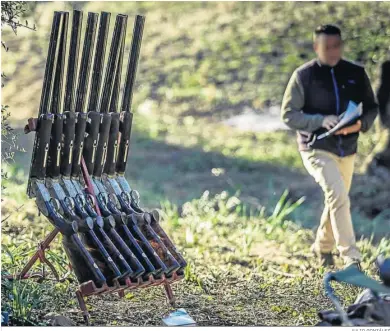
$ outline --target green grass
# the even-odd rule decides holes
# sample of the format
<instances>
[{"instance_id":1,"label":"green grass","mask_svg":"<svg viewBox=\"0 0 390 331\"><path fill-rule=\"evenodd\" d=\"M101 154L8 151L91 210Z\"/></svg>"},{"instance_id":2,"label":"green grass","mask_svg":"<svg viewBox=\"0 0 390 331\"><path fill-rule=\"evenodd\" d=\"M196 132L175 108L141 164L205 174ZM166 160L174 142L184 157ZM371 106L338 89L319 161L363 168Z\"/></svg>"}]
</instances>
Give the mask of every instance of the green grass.
<instances>
[{"instance_id":1,"label":"green grass","mask_svg":"<svg viewBox=\"0 0 390 331\"><path fill-rule=\"evenodd\" d=\"M3 32L5 41L10 49L9 54L3 53L3 70L7 76L6 85L3 91L3 103L10 105L10 109L19 109L14 120L22 120L34 112L38 107L52 14L53 10L72 10L72 5L79 10L98 12L103 10L130 15L126 43L126 54L130 47L132 18L137 13L146 15L146 22L134 103L135 109L146 100L153 102L159 114L180 117L191 114L196 117L211 116L215 121L237 113L246 105L260 111L270 102L279 105L287 81L294 68L315 56L311 44L311 32L319 23L329 22L340 24L346 40L346 57L364 64L373 80L377 81L380 62L387 58L389 27L390 3L378 2L301 3L255 2L164 3L154 2L92 2L82 3L58 2L29 4L31 10L26 18L37 26L37 32L20 29L17 38L6 27ZM115 23L111 18L111 30ZM18 93L23 88L24 94Z\"/></svg>"},{"instance_id":2,"label":"green grass","mask_svg":"<svg viewBox=\"0 0 390 331\"><path fill-rule=\"evenodd\" d=\"M179 209L176 205L166 202L161 205L162 224L188 261L184 281L174 286L179 306L185 308L200 325L312 325L316 323L318 310L332 307L323 294L322 280L325 270L317 265L309 249L313 236L312 231L302 228L290 220L288 215L299 203L288 204L284 194L276 206L267 208L251 208L242 202L239 195L231 195L224 191L214 196L207 191L199 198L187 202ZM81 322L81 316L69 312L76 304L72 293L76 283L55 284L49 281L39 284L28 282L18 282L5 288L2 301L21 320L39 323L43 315L51 311L55 300L56 306L55 311ZM135 292L120 301L106 294L103 313L100 298L88 298L94 325L159 325L161 316L169 309L164 303L160 288ZM17 271L32 253L34 240L25 232L3 247L2 263L3 270ZM379 253L390 253L390 242L384 239L376 246L366 239L358 242L364 258L363 265L369 275L376 277L372 262ZM58 245L53 245L48 257L63 273L65 261L63 252ZM346 304L352 303L359 289L338 285L337 290ZM144 301L156 308L148 313L139 315ZM129 314L114 314L119 308L123 310L131 309ZM46 221L46 231L50 230L50 224Z\"/></svg>"}]
</instances>

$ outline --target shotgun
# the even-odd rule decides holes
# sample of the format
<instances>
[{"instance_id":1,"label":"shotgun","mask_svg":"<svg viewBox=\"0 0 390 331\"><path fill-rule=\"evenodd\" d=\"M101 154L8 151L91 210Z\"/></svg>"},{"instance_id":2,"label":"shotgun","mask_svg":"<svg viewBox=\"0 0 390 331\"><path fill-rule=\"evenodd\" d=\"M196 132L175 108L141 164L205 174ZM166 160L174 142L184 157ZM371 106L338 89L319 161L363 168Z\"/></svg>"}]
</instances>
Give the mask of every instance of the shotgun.
<instances>
[{"instance_id":1,"label":"shotgun","mask_svg":"<svg viewBox=\"0 0 390 331\"><path fill-rule=\"evenodd\" d=\"M127 225L126 215L120 212L117 199L114 195L107 194L106 189L101 181L101 173L106 173L107 164L112 165L117 153L118 142L119 124L118 101L119 97L122 68L123 59L125 44L125 35L122 36L118 65L117 67L112 95L109 107L111 119L111 123L109 132L107 146L114 146L114 148L108 148L104 168L99 168L94 177L95 184L99 189L99 191L104 193L112 199L119 208L116 208L112 203L108 203L110 211L116 216L116 229L118 233L125 241L129 248L133 251L137 258L142 264L144 271L143 277L146 281L151 274L158 278L162 270L162 266L158 264L157 271L148 257L148 256L141 247L140 244L130 231ZM154 256L154 253L146 238L142 238L144 245L143 245L150 255Z\"/></svg>"},{"instance_id":2,"label":"shotgun","mask_svg":"<svg viewBox=\"0 0 390 331\"><path fill-rule=\"evenodd\" d=\"M95 174L99 172L98 167L102 168L101 163L105 157L107 149L107 138L110 127L111 119L108 113L100 113L89 106L88 117L88 121L86 129L87 134L85 140L85 144L83 152L83 156L87 169L88 174L92 174L96 167ZM103 217L103 227L108 236L105 240L109 239L117 246L118 250L123 257L122 263L128 263L129 268L133 268L132 278L136 278L145 272L145 270L134 254L115 230L115 220L111 213L107 204L108 200L98 192L97 186L93 185L93 191L89 193L97 196L97 203ZM109 102L112 93L113 85L110 77L114 74L117 66L120 50L120 41L124 33L124 28L127 16L117 15L114 33L106 72L105 83L102 93L103 93L100 104L100 109ZM103 67L102 55L103 51L96 49L95 57L93 87L90 97L89 105L96 105L96 99L100 90ZM107 29L101 29L99 32L101 45L105 46L104 40L107 36ZM102 19L108 25L110 14L103 12Z\"/></svg>"},{"instance_id":3,"label":"shotgun","mask_svg":"<svg viewBox=\"0 0 390 331\"><path fill-rule=\"evenodd\" d=\"M83 153L85 133L88 115L85 108L85 104L88 85L89 85L92 60L96 34L96 25L97 27L98 14L94 13L88 13L87 23L84 40L83 50L79 69L75 106L74 110L76 114L76 121L74 145L71 172L71 180L78 195L78 198L83 204L88 213L93 214L93 209L90 203L90 199L86 199L84 195L84 189L79 181L81 170L80 166Z\"/></svg>"},{"instance_id":4,"label":"shotgun","mask_svg":"<svg viewBox=\"0 0 390 331\"><path fill-rule=\"evenodd\" d=\"M104 146L107 146L110 137L115 140L115 133L117 137L118 131L114 132L108 124L111 120L113 114L114 120L119 119L116 112L112 114L107 112L112 109L118 104L118 100L120 83L121 65L124 48L124 35L119 39L122 44L118 50L111 48L111 54L118 54L119 58L117 62L111 55L106 74L105 85L100 108L103 119L100 126L101 130L97 152L96 162L93 166L90 162L86 161L88 172L93 171L93 177L92 186L103 215L107 217L110 213L115 217L116 227L123 234L127 237L129 246L133 246L133 249L140 259L139 245L136 245L136 238L141 245L149 261L145 260L143 266L157 278L161 276L162 272L169 270L165 265L136 224L132 218L127 216L117 208L118 206L115 202L114 195L107 193L106 189L101 180L101 176L105 165L107 156L104 152ZM105 115L109 115L110 119L105 126ZM116 151L109 155L110 160L115 157ZM153 262L153 271L149 262ZM159 238L155 238L154 242L158 242ZM119 124L118 122L114 124L114 128ZM127 21L124 18L124 26ZM117 73L112 76L112 72ZM113 92L114 87L116 88Z\"/></svg>"},{"instance_id":5,"label":"shotgun","mask_svg":"<svg viewBox=\"0 0 390 331\"><path fill-rule=\"evenodd\" d=\"M64 41L66 39L67 16L60 12L55 12L54 15L46 67L37 127L36 140L37 142L36 147L33 151L32 164L30 171L31 179L28 190L36 197L36 203L41 213L46 216L53 225L63 234L63 238L72 243L74 252L78 256L84 260L84 275L80 274L75 274L81 282L87 274L89 279L93 279L98 286L103 286L106 280L103 274L93 259L90 253L86 250L77 234L78 227L76 222L67 222L58 211L60 210L60 202L56 199L50 196L49 191L45 185L45 177L47 169L47 165L50 152L50 146L54 146L56 141L52 141L57 137L51 137L53 123L56 119L54 115L48 111L55 108L60 96L53 97L53 92L57 93L54 89L60 81L60 74L62 67L63 58L61 52L64 48ZM51 167L57 168L58 161L51 159ZM57 158L57 147L54 154ZM73 267L75 261L71 260Z\"/></svg>"},{"instance_id":6,"label":"shotgun","mask_svg":"<svg viewBox=\"0 0 390 331\"><path fill-rule=\"evenodd\" d=\"M98 14L93 13L89 13L86 32L84 42L84 46L80 69L75 110L78 110L78 119L75 130L75 156L72 162L72 176L71 185L65 185L70 196L73 196L76 202L77 210L81 218L91 217L93 220L93 228L97 237L91 240L90 236L84 238L87 245L91 245L99 240L106 251L102 257L106 262L109 258L109 265L113 277L107 277L110 281L114 278L118 278L118 269L120 272L119 282L128 276L134 277L134 273L132 269L114 244L110 239L104 229L104 219L95 212L92 200L90 196L85 194L80 175L81 171L80 165L85 144L84 137L87 133L87 127L90 119L89 114L85 112L86 95L90 78L90 72L95 41ZM109 22L109 12L101 17L100 22L97 48L102 45L102 35L104 40L107 33ZM95 57L103 54L96 49ZM103 46L106 46L104 41ZM70 183L65 179L68 184Z\"/></svg>"},{"instance_id":7,"label":"shotgun","mask_svg":"<svg viewBox=\"0 0 390 331\"><path fill-rule=\"evenodd\" d=\"M52 161L48 168L48 176L46 183L52 195L59 201L63 216L68 220L77 222L79 231L82 238L92 255L102 269L108 266L108 270L103 272L106 276L108 283L114 279L126 276L121 274L118 268L98 238L93 230L94 224L93 220L83 211L83 207L71 194L67 195L60 183L60 174L63 176L62 181L68 182L65 187L72 187L69 177L71 166L68 159L60 159L60 151L63 137L64 141L62 151L62 156L72 156L71 145L64 142L74 139L75 122L66 122L66 131L62 105L62 92L63 74L65 62L67 25L68 19L68 13L64 12L64 28L61 40L60 49L60 60L57 66L56 75L54 82L53 95L52 112L55 116L52 132L51 148L56 152L53 156ZM69 59L77 57L76 52L78 52L77 43L71 43ZM77 62L72 64L68 68L68 78L73 78ZM80 11L74 17L75 28L81 27L80 24ZM67 84L65 99L70 100L71 86ZM72 27L73 38L80 34ZM76 214L76 205L80 215ZM75 113L69 110L70 115ZM61 166L65 163L67 167ZM73 128L69 125L73 123ZM81 264L77 262L77 267ZM71 192L75 191L71 189Z\"/></svg>"},{"instance_id":8,"label":"shotgun","mask_svg":"<svg viewBox=\"0 0 390 331\"><path fill-rule=\"evenodd\" d=\"M130 139L133 114L130 111L136 73L143 33L144 17L137 14L133 31L133 37L128 66L122 102L122 110L118 125L114 116L113 123L110 134L111 141L109 145L114 145L114 153L108 155L104 173L104 181L108 191L115 195L118 200L122 211L128 215L128 226L137 232L138 237L142 232L142 238L146 237L158 253L159 257L166 265L165 273L170 276L175 270L181 273L186 265L185 261L179 253L167 235L155 221L154 223L146 221L152 218L142 210L136 210L135 205L130 198L133 192L124 176L127 162ZM118 153L115 144L118 140L120 132L120 141ZM114 108L117 104L117 100L113 99Z\"/></svg>"}]
</instances>

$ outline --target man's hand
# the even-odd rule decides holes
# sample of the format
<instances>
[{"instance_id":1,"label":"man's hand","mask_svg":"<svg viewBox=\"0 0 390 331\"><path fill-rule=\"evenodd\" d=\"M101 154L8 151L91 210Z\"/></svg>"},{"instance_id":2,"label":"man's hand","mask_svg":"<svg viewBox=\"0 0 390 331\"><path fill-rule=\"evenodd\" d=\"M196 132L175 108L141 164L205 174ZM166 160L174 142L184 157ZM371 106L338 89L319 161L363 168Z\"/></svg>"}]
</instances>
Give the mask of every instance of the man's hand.
<instances>
[{"instance_id":1,"label":"man's hand","mask_svg":"<svg viewBox=\"0 0 390 331\"><path fill-rule=\"evenodd\" d=\"M325 116L322 123L322 127L327 128L325 129L330 130L335 126L336 126L339 121L338 116L334 115L327 115L329 116Z\"/></svg>"},{"instance_id":2,"label":"man's hand","mask_svg":"<svg viewBox=\"0 0 390 331\"><path fill-rule=\"evenodd\" d=\"M359 132L361 129L362 123L361 125L361 120L359 120L354 124L352 125L339 130L334 134L337 135L347 135L352 133Z\"/></svg>"}]
</instances>

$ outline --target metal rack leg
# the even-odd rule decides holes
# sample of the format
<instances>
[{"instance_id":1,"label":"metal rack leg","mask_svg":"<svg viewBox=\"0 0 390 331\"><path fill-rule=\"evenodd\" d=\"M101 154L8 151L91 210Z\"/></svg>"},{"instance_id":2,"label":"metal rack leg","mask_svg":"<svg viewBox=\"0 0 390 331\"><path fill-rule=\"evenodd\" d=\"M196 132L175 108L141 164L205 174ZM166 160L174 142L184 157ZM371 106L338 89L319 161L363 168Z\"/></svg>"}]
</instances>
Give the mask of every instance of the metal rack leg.
<instances>
[{"instance_id":1,"label":"metal rack leg","mask_svg":"<svg viewBox=\"0 0 390 331\"><path fill-rule=\"evenodd\" d=\"M171 287L169 283L167 282L165 282L164 285L164 287L168 301L171 306L174 306L175 304L175 297Z\"/></svg>"},{"instance_id":2,"label":"metal rack leg","mask_svg":"<svg viewBox=\"0 0 390 331\"><path fill-rule=\"evenodd\" d=\"M76 296L81 310L83 315L84 320L86 324L86 325L90 325L89 317L90 317L87 307L85 303L85 301L80 290L77 290L76 292Z\"/></svg>"}]
</instances>

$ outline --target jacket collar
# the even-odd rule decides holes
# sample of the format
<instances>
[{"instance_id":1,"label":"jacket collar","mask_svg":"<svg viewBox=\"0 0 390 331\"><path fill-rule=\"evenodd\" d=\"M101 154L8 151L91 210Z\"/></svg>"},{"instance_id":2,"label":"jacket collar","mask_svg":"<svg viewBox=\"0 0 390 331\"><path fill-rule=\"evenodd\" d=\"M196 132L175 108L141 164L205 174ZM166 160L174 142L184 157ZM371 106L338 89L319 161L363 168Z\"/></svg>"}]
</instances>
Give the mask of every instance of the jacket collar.
<instances>
[{"instance_id":1,"label":"jacket collar","mask_svg":"<svg viewBox=\"0 0 390 331\"><path fill-rule=\"evenodd\" d=\"M339 68L341 64L342 60L341 58L340 61L333 67L330 66L326 64L321 63L321 61L317 58L316 57L316 62L319 67L325 70L332 70L330 69L335 68L337 71L337 68Z\"/></svg>"}]
</instances>

